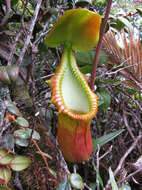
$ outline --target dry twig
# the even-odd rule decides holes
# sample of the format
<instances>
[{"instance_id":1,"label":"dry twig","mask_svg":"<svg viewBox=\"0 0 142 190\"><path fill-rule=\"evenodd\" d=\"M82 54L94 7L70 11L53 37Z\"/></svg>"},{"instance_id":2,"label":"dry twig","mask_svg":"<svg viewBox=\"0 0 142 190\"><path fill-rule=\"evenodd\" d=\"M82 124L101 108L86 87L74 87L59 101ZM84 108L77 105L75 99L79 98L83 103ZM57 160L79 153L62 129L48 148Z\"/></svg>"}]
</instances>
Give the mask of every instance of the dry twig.
<instances>
[{"instance_id":1,"label":"dry twig","mask_svg":"<svg viewBox=\"0 0 142 190\"><path fill-rule=\"evenodd\" d=\"M114 170L114 174L116 177L119 173L121 169L124 165L125 161L127 157L137 145L140 139L141 140L142 139L142 135L139 135L135 140L133 143L123 156L120 161L115 171ZM110 188L110 182L109 180L105 188L103 189L105 190L109 190Z\"/></svg>"},{"instance_id":2,"label":"dry twig","mask_svg":"<svg viewBox=\"0 0 142 190\"><path fill-rule=\"evenodd\" d=\"M19 31L15 38L13 45L12 45L10 54L8 60L8 65L11 65L12 63L12 58L16 48L16 45L20 37L23 32L21 29L20 33Z\"/></svg>"},{"instance_id":3,"label":"dry twig","mask_svg":"<svg viewBox=\"0 0 142 190\"><path fill-rule=\"evenodd\" d=\"M21 64L23 60L23 58L27 49L29 44L30 44L30 42L32 35L33 30L36 22L39 11L41 6L42 0L38 0L35 10L33 18L30 25L29 31L24 44L22 51L21 50L19 58L17 62L17 65L21 65Z\"/></svg>"},{"instance_id":4,"label":"dry twig","mask_svg":"<svg viewBox=\"0 0 142 190\"><path fill-rule=\"evenodd\" d=\"M126 181L127 181L131 178L137 174L142 171L142 168L139 168L139 169L130 174L126 177L120 181L118 182L122 184L123 183Z\"/></svg>"}]
</instances>

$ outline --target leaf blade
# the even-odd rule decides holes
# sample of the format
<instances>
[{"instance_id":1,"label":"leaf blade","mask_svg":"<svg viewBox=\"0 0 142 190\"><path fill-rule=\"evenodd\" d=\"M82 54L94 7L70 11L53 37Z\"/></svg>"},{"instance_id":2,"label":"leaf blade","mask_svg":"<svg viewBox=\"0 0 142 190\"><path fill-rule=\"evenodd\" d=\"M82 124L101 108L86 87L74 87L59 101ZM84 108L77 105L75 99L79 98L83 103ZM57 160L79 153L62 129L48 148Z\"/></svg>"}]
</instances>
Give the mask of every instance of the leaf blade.
<instances>
[{"instance_id":1,"label":"leaf blade","mask_svg":"<svg viewBox=\"0 0 142 190\"><path fill-rule=\"evenodd\" d=\"M112 140L120 134L126 130L122 129L120 130L118 130L114 132L108 134L96 139L95 141L93 138L93 150L95 150L99 144L99 147L103 146L103 145Z\"/></svg>"}]
</instances>

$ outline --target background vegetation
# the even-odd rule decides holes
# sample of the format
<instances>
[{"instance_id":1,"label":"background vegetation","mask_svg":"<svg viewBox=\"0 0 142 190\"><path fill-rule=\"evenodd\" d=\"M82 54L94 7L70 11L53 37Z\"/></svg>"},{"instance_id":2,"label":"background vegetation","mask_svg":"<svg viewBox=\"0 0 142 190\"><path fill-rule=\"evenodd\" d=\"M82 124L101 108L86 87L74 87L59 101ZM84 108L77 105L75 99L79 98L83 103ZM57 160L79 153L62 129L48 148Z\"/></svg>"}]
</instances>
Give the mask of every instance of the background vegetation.
<instances>
[{"instance_id":1,"label":"background vegetation","mask_svg":"<svg viewBox=\"0 0 142 190\"><path fill-rule=\"evenodd\" d=\"M57 110L50 102L51 94L49 86L44 82L53 76L60 59L62 48L49 48L44 45L44 41L46 36L59 16L69 9L81 7L98 12L104 18L108 0L97 0L93 1L89 0L17 0L0 0L0 150L11 150L15 154L23 156L19 165L23 167L18 170L16 169L10 173L9 157L4 159L5 165L1 159L0 166L0 179L1 185L0 189L17 189L36 190L40 189L59 190L64 190L73 189L70 184L76 188L93 190L98 189L112 190L123 189L131 189L135 190L142 189L142 92L142 47L141 43L142 35L142 6L140 0L122 0L112 1L111 9L108 20L100 54L94 87L95 91L99 98L99 109L96 117L91 124L92 135L94 144L94 152L88 163L75 165L65 162L58 147L56 145L57 121ZM82 72L87 76L90 81L94 57L96 49L85 53L76 52L77 62ZM76 179L70 178L70 174L77 173ZM25 167L29 166L26 170L19 172ZM0 156L6 154L1 151ZM28 160L32 160L30 165Z\"/></svg>"}]
</instances>

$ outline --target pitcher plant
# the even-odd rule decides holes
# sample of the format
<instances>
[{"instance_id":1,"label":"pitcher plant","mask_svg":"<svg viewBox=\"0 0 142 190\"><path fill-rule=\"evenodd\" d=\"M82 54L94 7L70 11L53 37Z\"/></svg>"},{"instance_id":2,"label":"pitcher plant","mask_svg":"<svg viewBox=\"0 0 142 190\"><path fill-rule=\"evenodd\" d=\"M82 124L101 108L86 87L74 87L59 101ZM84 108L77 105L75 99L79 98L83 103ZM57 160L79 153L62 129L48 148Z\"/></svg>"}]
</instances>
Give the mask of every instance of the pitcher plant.
<instances>
[{"instance_id":1,"label":"pitcher plant","mask_svg":"<svg viewBox=\"0 0 142 190\"><path fill-rule=\"evenodd\" d=\"M92 118L96 115L97 111L98 103L98 99L96 95L91 90L88 84L86 76L81 73L77 65L74 50L81 51L87 51L93 48L96 44L98 42L101 19L100 15L86 9L74 9L67 11L62 15L54 26L52 30L47 34L46 45L50 47L55 47L60 45L64 45L64 48L60 63L58 67L54 76L50 79L49 83L51 87L52 97L51 101L57 108L59 113L58 116L58 130L57 137L59 145L65 159L70 162L83 162L88 160L93 150L92 138L91 136L90 125Z\"/></svg>"}]
</instances>

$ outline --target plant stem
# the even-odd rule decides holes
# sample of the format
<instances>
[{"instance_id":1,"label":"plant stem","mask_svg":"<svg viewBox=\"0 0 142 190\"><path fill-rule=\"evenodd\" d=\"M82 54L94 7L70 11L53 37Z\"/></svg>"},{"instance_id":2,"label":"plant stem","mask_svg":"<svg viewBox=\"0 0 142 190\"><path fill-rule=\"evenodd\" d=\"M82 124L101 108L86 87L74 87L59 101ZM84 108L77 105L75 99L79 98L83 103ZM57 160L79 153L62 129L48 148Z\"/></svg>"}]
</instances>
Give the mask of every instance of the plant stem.
<instances>
[{"instance_id":1,"label":"plant stem","mask_svg":"<svg viewBox=\"0 0 142 190\"><path fill-rule=\"evenodd\" d=\"M32 139L32 141L35 145L37 149L42 157L45 163L47 171L48 171L49 175L53 178L54 178L54 181L57 182L55 178L52 173L51 173L47 162L45 157L39 147L36 141L37 140Z\"/></svg>"},{"instance_id":2,"label":"plant stem","mask_svg":"<svg viewBox=\"0 0 142 190\"><path fill-rule=\"evenodd\" d=\"M91 79L90 86L93 92L94 88L94 84L96 76L96 72L98 63L99 54L101 49L103 37L103 35L105 31L106 26L110 11L112 2L112 0L108 0L108 2L105 15L102 26L100 30L100 36L99 41L96 48L96 53L94 58L93 67L91 75Z\"/></svg>"}]
</instances>

